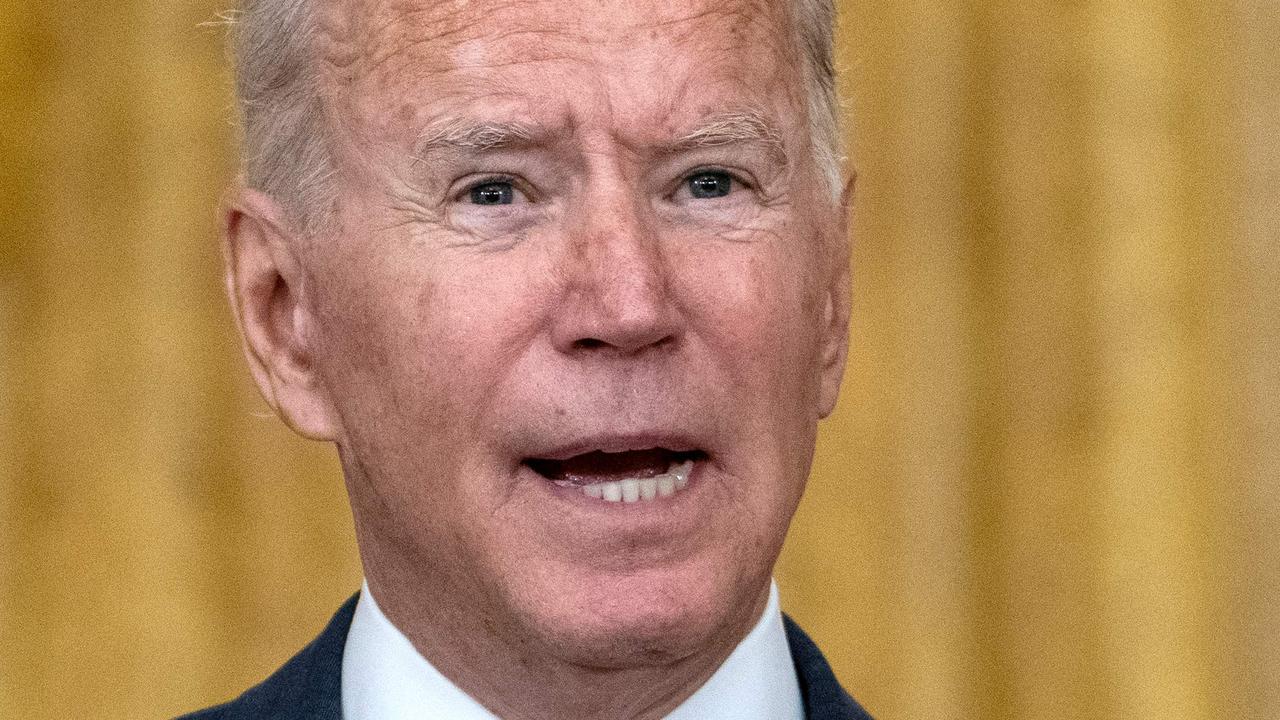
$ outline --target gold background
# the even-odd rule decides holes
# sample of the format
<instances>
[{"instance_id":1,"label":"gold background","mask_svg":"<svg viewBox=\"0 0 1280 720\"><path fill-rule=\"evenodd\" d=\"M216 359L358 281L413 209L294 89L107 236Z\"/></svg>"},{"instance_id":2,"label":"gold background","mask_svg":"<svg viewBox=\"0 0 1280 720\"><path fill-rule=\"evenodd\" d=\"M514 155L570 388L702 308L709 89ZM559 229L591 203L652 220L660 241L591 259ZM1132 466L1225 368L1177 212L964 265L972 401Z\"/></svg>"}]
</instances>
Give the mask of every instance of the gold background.
<instances>
[{"instance_id":1,"label":"gold background","mask_svg":"<svg viewBox=\"0 0 1280 720\"><path fill-rule=\"evenodd\" d=\"M846 1L840 46L853 152L859 166L853 351L840 411L825 427L813 481L779 570L785 605L818 638L849 688L880 718L1280 718L1280 164L1280 8L1275 1L1011 0L936 2ZM0 0L0 210L0 718L161 717L228 697L264 676L313 635L360 579L334 453L298 440L267 414L250 385L220 290L214 205L232 168L229 81L215 19L221 3L126 0L112 4Z\"/></svg>"}]
</instances>

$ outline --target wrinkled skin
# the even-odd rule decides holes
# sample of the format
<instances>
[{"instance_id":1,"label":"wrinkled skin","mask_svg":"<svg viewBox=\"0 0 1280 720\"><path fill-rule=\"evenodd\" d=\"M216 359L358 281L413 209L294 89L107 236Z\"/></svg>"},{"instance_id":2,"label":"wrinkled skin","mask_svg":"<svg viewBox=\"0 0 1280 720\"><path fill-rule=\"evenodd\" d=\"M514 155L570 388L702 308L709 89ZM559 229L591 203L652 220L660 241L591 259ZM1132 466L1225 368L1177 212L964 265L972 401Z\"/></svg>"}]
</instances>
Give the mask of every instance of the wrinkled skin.
<instances>
[{"instance_id":1,"label":"wrinkled skin","mask_svg":"<svg viewBox=\"0 0 1280 720\"><path fill-rule=\"evenodd\" d=\"M773 566L808 473L818 421L834 406L843 366L848 303L844 208L821 183L809 149L801 74L785 6L750 2L519 1L489 2L322 2L321 69L335 140L339 204L333 230L312 238L295 234L276 201L246 189L228 212L229 284L256 377L268 400L303 435L335 441L340 451L368 582L387 615L442 673L506 718L661 717L703 683L760 616ZM665 446L683 442L706 453L687 491L654 504L606 505L559 491L522 462L557 450ZM725 115L755 117L756 135L693 144L679 140ZM695 197L688 178L709 169L731 179L723 195ZM494 136L453 132L477 123L519 128L515 141L488 147ZM477 204L473 188L496 181L508 204Z\"/></svg>"}]
</instances>

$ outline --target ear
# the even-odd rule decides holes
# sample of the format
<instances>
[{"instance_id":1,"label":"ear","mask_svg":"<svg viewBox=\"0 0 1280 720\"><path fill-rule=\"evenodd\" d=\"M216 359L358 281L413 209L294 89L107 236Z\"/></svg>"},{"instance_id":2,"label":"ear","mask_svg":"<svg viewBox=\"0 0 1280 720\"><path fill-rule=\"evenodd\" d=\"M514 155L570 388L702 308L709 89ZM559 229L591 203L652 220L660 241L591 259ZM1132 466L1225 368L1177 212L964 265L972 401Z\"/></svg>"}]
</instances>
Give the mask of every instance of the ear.
<instances>
[{"instance_id":1,"label":"ear","mask_svg":"<svg viewBox=\"0 0 1280 720\"><path fill-rule=\"evenodd\" d=\"M240 189L225 204L223 229L226 290L243 340L243 349L261 395L287 425L305 437L329 441L336 439L337 416L314 361L311 309L307 302L305 277L301 260L303 238L295 232L279 205L266 195L253 189Z\"/></svg>"},{"instance_id":2,"label":"ear","mask_svg":"<svg viewBox=\"0 0 1280 720\"><path fill-rule=\"evenodd\" d=\"M848 351L848 328L851 310L850 223L856 177L856 173L850 175L841 193L839 208L839 216L832 244L822 326L823 337L822 354L820 360L819 418L826 418L834 410L842 382Z\"/></svg>"}]
</instances>

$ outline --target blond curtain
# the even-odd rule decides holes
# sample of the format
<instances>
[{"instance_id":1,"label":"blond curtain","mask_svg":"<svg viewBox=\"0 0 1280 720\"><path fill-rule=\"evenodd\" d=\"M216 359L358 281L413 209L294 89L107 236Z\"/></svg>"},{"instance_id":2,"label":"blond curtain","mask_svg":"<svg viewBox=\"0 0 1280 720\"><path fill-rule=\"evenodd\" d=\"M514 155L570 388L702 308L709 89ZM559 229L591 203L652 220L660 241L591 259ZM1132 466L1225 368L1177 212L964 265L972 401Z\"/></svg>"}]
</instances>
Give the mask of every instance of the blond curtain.
<instances>
[{"instance_id":1,"label":"blond curtain","mask_svg":"<svg viewBox=\"0 0 1280 720\"><path fill-rule=\"evenodd\" d=\"M1280 718L1280 322L1277 188L1280 184L1280 7L1272 0L894 2L844 2L840 49L859 183L852 357L840 410L825 426L814 477L778 573L786 605L820 640L843 679L880 718ZM229 696L267 673L316 632L361 577L332 452L293 438L255 399L220 292L214 205L231 169L228 79L214 2L2 2L0 144L3 222L0 262L0 718L161 717Z\"/></svg>"}]
</instances>

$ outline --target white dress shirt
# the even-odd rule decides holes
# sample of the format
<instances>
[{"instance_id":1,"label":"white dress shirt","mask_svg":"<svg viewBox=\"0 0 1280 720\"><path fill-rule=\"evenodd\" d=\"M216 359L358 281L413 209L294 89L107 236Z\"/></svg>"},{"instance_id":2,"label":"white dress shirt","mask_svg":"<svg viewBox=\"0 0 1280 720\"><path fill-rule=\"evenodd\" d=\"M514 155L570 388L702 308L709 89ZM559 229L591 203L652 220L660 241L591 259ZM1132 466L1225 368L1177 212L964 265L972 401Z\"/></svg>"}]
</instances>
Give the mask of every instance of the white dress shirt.
<instances>
[{"instance_id":1,"label":"white dress shirt","mask_svg":"<svg viewBox=\"0 0 1280 720\"><path fill-rule=\"evenodd\" d=\"M359 597L345 646L341 679L341 695L344 720L498 720L496 716L460 689L419 654L405 635L384 616L365 582ZM776 583L771 586L768 604L757 624L703 686L667 716L667 720L803 720L802 700L783 625Z\"/></svg>"}]
</instances>

